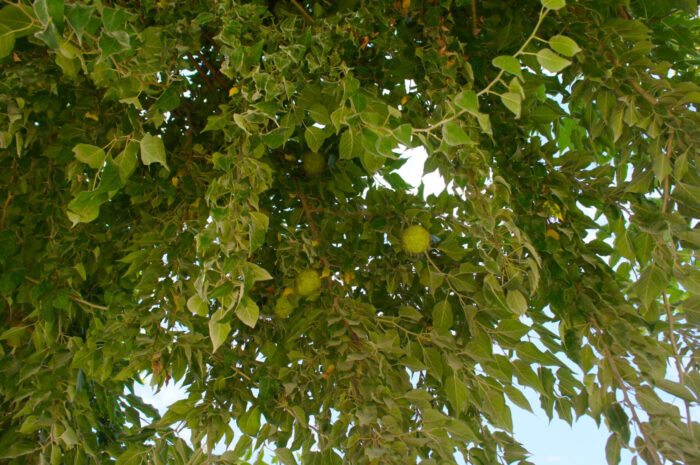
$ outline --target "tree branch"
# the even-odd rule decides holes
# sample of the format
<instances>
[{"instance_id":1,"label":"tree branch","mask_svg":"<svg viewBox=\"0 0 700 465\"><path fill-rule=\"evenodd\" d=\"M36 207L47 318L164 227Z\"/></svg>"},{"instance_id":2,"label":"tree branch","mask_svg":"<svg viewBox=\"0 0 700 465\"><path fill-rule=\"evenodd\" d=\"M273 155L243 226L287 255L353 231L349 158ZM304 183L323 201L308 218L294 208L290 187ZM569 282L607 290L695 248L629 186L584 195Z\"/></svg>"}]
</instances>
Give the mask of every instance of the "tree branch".
<instances>
[{"instance_id":1,"label":"tree branch","mask_svg":"<svg viewBox=\"0 0 700 465\"><path fill-rule=\"evenodd\" d=\"M315 21L303 7L303 6L298 3L297 0L291 0L291 2L295 5L297 9L299 9L302 14L309 22L314 23Z\"/></svg>"},{"instance_id":2,"label":"tree branch","mask_svg":"<svg viewBox=\"0 0 700 465\"><path fill-rule=\"evenodd\" d=\"M212 66L205 58L201 52L197 52L197 56L211 73L214 78L224 87L228 87L229 83L224 75L217 69Z\"/></svg>"},{"instance_id":3,"label":"tree branch","mask_svg":"<svg viewBox=\"0 0 700 465\"><path fill-rule=\"evenodd\" d=\"M592 317L591 322L596 329L598 334L603 353L610 366L612 373L616 380L622 392L625 405L629 408L633 418L645 440L645 446L649 451L656 465L662 465L662 464L653 440L648 434L646 429L637 414L634 405L631 401L628 394L628 389L623 378L618 370L613 357L607 345L602 339L602 332Z\"/></svg>"},{"instance_id":4,"label":"tree branch","mask_svg":"<svg viewBox=\"0 0 700 465\"><path fill-rule=\"evenodd\" d=\"M202 78L209 89L217 105L219 104L218 95L216 89L200 65L196 61L192 55L189 51L186 55L189 61L191 61L198 73Z\"/></svg>"}]
</instances>

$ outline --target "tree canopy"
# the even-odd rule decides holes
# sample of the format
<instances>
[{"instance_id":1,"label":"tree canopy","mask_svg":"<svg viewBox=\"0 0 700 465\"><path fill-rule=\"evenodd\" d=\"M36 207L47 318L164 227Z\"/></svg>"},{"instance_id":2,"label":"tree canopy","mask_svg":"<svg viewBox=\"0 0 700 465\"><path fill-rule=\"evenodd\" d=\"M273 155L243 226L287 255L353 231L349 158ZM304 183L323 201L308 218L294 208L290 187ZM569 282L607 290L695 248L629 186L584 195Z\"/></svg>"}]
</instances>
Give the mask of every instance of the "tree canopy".
<instances>
[{"instance_id":1,"label":"tree canopy","mask_svg":"<svg viewBox=\"0 0 700 465\"><path fill-rule=\"evenodd\" d=\"M700 463L700 424L691 417L699 401L700 227L698 4L693 0L313 0L91 0L6 0L0 10L0 413L0 462L12 464L343 464L529 464L528 453L512 433L511 408L532 409L525 392L535 393L545 414L570 422L587 415L611 431L604 454L616 465L624 448L649 465ZM427 152L424 173L437 171L449 186L436 196L412 187L395 172L405 163L402 150L421 147ZM144 379L157 388L177 381L189 393L162 416L133 392ZM183 427L191 430L192 442L180 438Z\"/></svg>"}]
</instances>

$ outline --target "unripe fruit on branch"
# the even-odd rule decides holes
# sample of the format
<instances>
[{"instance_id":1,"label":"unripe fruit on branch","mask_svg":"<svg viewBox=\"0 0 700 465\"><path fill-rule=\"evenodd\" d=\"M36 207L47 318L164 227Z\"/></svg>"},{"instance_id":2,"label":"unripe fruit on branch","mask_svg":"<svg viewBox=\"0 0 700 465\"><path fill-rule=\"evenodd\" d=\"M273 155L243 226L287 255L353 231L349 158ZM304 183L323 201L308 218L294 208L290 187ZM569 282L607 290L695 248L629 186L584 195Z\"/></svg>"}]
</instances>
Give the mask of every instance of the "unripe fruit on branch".
<instances>
[{"instance_id":1,"label":"unripe fruit on branch","mask_svg":"<svg viewBox=\"0 0 700 465\"><path fill-rule=\"evenodd\" d=\"M401 240L402 246L405 251L412 254L420 254L424 252L429 248L430 242L430 234L424 227L417 225L408 227L403 233Z\"/></svg>"},{"instance_id":2,"label":"unripe fruit on branch","mask_svg":"<svg viewBox=\"0 0 700 465\"><path fill-rule=\"evenodd\" d=\"M311 177L316 176L323 172L326 167L326 161L325 157L321 154L317 152L313 152L309 151L302 155L302 166L306 174Z\"/></svg>"},{"instance_id":3,"label":"unripe fruit on branch","mask_svg":"<svg viewBox=\"0 0 700 465\"><path fill-rule=\"evenodd\" d=\"M321 285L321 279L319 274L316 270L310 269L301 272L296 276L295 287L297 294L303 297L307 297L313 294L319 290Z\"/></svg>"}]
</instances>

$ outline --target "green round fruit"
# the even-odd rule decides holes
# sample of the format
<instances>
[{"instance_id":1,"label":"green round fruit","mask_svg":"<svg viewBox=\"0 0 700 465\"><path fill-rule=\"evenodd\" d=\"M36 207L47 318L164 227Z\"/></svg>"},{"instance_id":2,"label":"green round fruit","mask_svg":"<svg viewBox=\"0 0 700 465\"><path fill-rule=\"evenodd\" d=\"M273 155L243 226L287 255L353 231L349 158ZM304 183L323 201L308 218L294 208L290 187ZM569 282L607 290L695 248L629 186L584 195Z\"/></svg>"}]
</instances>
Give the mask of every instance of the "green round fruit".
<instances>
[{"instance_id":1,"label":"green round fruit","mask_svg":"<svg viewBox=\"0 0 700 465\"><path fill-rule=\"evenodd\" d=\"M317 292L321 286L321 279L319 274L316 270L310 269L299 273L296 278L295 287L297 294L303 297L307 297Z\"/></svg>"},{"instance_id":2,"label":"green round fruit","mask_svg":"<svg viewBox=\"0 0 700 465\"><path fill-rule=\"evenodd\" d=\"M429 248L430 242L430 234L424 227L417 225L409 227L403 232L401 242L405 251L412 254L420 254L424 252Z\"/></svg>"},{"instance_id":3,"label":"green round fruit","mask_svg":"<svg viewBox=\"0 0 700 465\"><path fill-rule=\"evenodd\" d=\"M317 152L312 152L310 151L305 153L302 157L302 165L304 170L308 176L314 176L318 175L324 171L326 167L326 161L325 157L321 154Z\"/></svg>"}]
</instances>

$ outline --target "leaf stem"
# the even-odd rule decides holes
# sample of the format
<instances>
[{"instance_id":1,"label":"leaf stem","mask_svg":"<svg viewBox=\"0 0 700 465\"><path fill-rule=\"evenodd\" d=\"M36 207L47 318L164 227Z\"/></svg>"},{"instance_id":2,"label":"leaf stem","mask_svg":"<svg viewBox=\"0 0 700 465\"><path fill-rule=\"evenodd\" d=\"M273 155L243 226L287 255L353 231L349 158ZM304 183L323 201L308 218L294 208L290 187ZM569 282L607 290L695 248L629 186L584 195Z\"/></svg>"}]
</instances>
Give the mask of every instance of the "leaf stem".
<instances>
[{"instance_id":1,"label":"leaf stem","mask_svg":"<svg viewBox=\"0 0 700 465\"><path fill-rule=\"evenodd\" d=\"M532 33L519 49L512 57L517 57L522 54L523 54L525 49L533 39L537 37L536 35L541 25L549 10L544 7L540 12L538 21ZM489 91L492 86L501 78L505 71L506 70L501 69L496 77L481 91L477 93L477 97Z\"/></svg>"},{"instance_id":2,"label":"leaf stem","mask_svg":"<svg viewBox=\"0 0 700 465\"><path fill-rule=\"evenodd\" d=\"M533 39L537 38L536 35L541 25L549 10L550 9L544 8L540 11L538 22L530 35L513 57L518 57L519 55L526 54L525 49ZM462 110L457 113L456 115L443 119L427 128L413 128L411 132L418 133L425 133L430 134L434 128L435 129L447 123L457 119L468 111ZM492 87L501 80L505 70L501 69L494 79L483 89L476 94L477 97L489 93L497 93L490 91Z\"/></svg>"}]
</instances>

